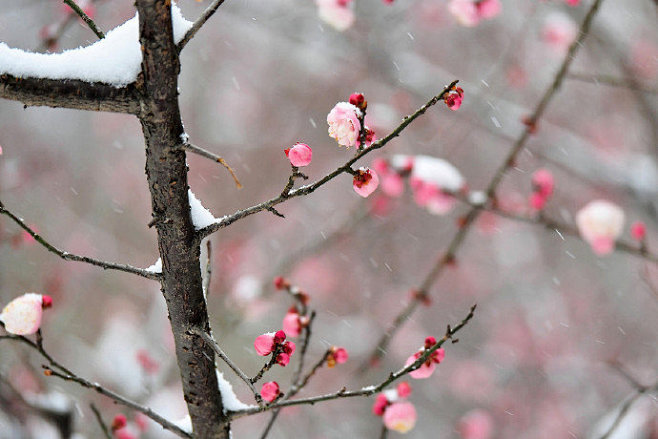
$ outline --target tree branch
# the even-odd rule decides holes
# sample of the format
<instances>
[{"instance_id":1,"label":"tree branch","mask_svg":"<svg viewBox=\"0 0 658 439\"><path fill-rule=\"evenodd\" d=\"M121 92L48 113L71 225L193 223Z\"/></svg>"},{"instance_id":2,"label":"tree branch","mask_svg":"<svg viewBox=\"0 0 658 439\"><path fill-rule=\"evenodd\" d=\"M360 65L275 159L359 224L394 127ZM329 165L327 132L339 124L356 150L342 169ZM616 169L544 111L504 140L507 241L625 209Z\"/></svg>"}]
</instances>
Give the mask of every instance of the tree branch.
<instances>
[{"instance_id":1,"label":"tree branch","mask_svg":"<svg viewBox=\"0 0 658 439\"><path fill-rule=\"evenodd\" d=\"M201 16L197 19L193 25L186 33L182 40L179 42L177 47L179 52L183 49L186 45L196 34L200 29L224 2L226 0L214 0L206 9Z\"/></svg>"},{"instance_id":2,"label":"tree branch","mask_svg":"<svg viewBox=\"0 0 658 439\"><path fill-rule=\"evenodd\" d=\"M31 228L19 217L7 209L0 200L0 214L8 216L10 218L38 242L50 252L55 254L64 260L81 262L100 267L106 270L110 269L135 274L142 277L154 280L160 280L160 274L125 264L119 264L96 259L85 256L81 256L62 251L51 244L42 237Z\"/></svg>"},{"instance_id":3,"label":"tree branch","mask_svg":"<svg viewBox=\"0 0 658 439\"><path fill-rule=\"evenodd\" d=\"M529 122L508 153L505 159L494 174L486 188L487 199L491 200L495 199L495 193L507 170L514 165L518 154L525 146L532 133L534 127L543 115L548 105L561 86L570 66L588 34L593 20L603 0L595 0L582 22L579 29L578 36L570 46L556 74L529 118ZM390 341L409 318L416 310L421 301L429 296L429 290L442 273L447 264L453 262L457 252L481 211L480 206L471 208L461 221L460 227L450 242L447 248L439 257L435 264L417 289L418 293L398 314L382 336L369 358L359 369L360 374L384 357Z\"/></svg>"},{"instance_id":4,"label":"tree branch","mask_svg":"<svg viewBox=\"0 0 658 439\"><path fill-rule=\"evenodd\" d=\"M133 114L138 114L140 110L139 98L136 89L133 84L120 88L101 83L91 83L73 79L59 80L40 78L19 78L6 74L0 74L0 98L22 102L26 106L47 106L57 108L67 108L94 111L102 111Z\"/></svg>"},{"instance_id":5,"label":"tree branch","mask_svg":"<svg viewBox=\"0 0 658 439\"><path fill-rule=\"evenodd\" d=\"M199 238L203 238L243 218L265 210L269 210L275 206L295 197L307 195L312 193L317 189L343 173L352 174L351 166L363 157L373 151L383 147L397 136L410 124L417 118L426 112L428 108L434 105L442 99L458 83L457 79L444 88L439 94L435 96L412 114L405 117L401 123L390 134L374 143L369 147L357 152L353 157L338 168L312 184L306 185L293 190L289 190L276 197L264 202L236 212L234 214L226 216L219 221L198 231Z\"/></svg>"},{"instance_id":6,"label":"tree branch","mask_svg":"<svg viewBox=\"0 0 658 439\"><path fill-rule=\"evenodd\" d=\"M71 7L74 12L83 20L99 39L105 38L104 34L92 19L72 0L63 0L64 3Z\"/></svg>"},{"instance_id":7,"label":"tree branch","mask_svg":"<svg viewBox=\"0 0 658 439\"><path fill-rule=\"evenodd\" d=\"M238 189L243 187L236 175L234 171L223 158L213 153L193 144L185 143L184 146L187 150L221 164L224 168L228 170L234 181Z\"/></svg>"}]
</instances>

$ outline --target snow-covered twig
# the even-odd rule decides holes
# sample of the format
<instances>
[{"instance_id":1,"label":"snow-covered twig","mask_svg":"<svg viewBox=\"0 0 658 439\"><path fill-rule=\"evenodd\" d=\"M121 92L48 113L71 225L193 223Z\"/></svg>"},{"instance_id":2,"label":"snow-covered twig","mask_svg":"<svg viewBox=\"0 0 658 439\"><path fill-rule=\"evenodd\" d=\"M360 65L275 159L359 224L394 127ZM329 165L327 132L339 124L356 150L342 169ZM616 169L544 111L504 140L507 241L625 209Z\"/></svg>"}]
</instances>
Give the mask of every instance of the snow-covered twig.
<instances>
[{"instance_id":1,"label":"snow-covered twig","mask_svg":"<svg viewBox=\"0 0 658 439\"><path fill-rule=\"evenodd\" d=\"M7 209L0 200L0 214L8 216L10 218L40 244L50 252L55 254L64 260L82 262L106 269L116 270L134 274L146 278L154 280L160 280L161 274L125 264L119 264L92 258L85 256L75 255L59 249L54 246L47 241L26 224L22 219Z\"/></svg>"}]
</instances>

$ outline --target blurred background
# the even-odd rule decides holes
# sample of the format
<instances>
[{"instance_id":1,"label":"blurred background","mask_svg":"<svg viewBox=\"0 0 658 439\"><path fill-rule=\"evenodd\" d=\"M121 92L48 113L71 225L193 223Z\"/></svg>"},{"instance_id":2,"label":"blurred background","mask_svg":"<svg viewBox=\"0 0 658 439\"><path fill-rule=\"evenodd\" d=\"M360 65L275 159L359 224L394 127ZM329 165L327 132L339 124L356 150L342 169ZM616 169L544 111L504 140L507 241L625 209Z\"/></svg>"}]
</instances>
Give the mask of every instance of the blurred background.
<instances>
[{"instance_id":1,"label":"blurred background","mask_svg":"<svg viewBox=\"0 0 658 439\"><path fill-rule=\"evenodd\" d=\"M317 312L308 362L313 363L331 344L347 348L351 360L332 369L322 368L300 396L377 384L415 352L427 336L442 337L447 324L457 324L477 302L477 313L429 380L410 380L419 420L408 438L599 438L622 402L636 391L620 369L645 386L658 378L658 266L622 252L598 258L583 240L562 236L540 225L521 223L484 212L468 235L452 264L431 288L432 305L420 308L394 339L383 361L363 375L355 374L385 330L445 250L468 206L458 205L446 215L434 215L415 205L409 189L400 198L387 198L379 191L364 200L353 191L350 176L341 176L309 196L292 200L278 207L285 220L266 212L246 218L212 236L213 270L208 300L213 330L220 345L249 376L256 373L264 361L253 350L253 340L262 333L279 329L291 300L273 287L272 279L280 274L308 293ZM446 159L461 171L472 191L484 189L523 129L522 118L531 113L554 76L591 2L503 0L500 14L465 27L444 0L358 0L349 5L356 20L342 32L319 17L317 4L292 0L228 1L183 51L180 83L182 116L191 142L221 155L234 169L245 188L237 190L226 170L201 156L189 155L191 190L217 218L278 195L285 185L291 168L282 151L299 140L313 147L313 163L303 171L314 181L342 164L353 155L327 135L326 114L356 90L368 99L368 122L380 138L455 78L466 92L463 106L453 113L440 102L383 149L369 155L361 165L396 154L424 154ZM649 0L606 1L570 70L588 80L567 79L499 189L498 198L522 210L527 208L533 171L545 167L556 176L556 192L546 208L546 215L572 225L575 213L591 199L604 198L621 205L627 217L623 238L630 241L629 224L638 219L647 223L649 250L658 251L657 215L658 203L658 36L656 4ZM0 200L55 246L74 253L147 268L158 258L144 169L144 145L139 123L133 116L23 106L18 102L0 101ZM165 307L156 282L60 259L26 237L6 216L0 220L0 305L27 291L53 295L54 303L42 326L47 350L72 371L147 405L173 421L186 415ZM140 417L91 392L41 373L42 358L19 343L0 343L0 438L59 438L56 428L17 400L12 388L31 400L73 412L75 431L83 437L101 437L88 403L95 402L108 423L117 412L127 414L133 434L143 438L170 437L156 424L142 425ZM63 33L49 49L56 52L95 42L94 35L57 0L0 0L0 41L29 51L40 47L62 27ZM269 437L377 438L383 421L371 413L372 399L349 399L283 410ZM658 406L654 395L639 399L612 438L658 438ZM103 31L115 27L135 15L133 1L100 0L87 6ZM258 437L269 417L262 414L233 422L235 438ZM178 3L187 19L194 20L209 3L183 0ZM247 388L227 370L223 371L244 403L254 403ZM285 389L293 368L275 367L269 376ZM601 75L619 79L617 87L590 77Z\"/></svg>"}]
</instances>

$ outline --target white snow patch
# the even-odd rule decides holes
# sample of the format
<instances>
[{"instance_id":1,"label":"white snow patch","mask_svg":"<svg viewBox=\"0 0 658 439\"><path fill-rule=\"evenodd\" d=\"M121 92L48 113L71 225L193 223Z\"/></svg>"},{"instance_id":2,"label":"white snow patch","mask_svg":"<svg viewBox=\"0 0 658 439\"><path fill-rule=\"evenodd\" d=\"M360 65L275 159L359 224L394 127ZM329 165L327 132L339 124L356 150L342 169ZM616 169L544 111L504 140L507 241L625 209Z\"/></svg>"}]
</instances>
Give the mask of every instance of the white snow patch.
<instances>
[{"instance_id":1,"label":"white snow patch","mask_svg":"<svg viewBox=\"0 0 658 439\"><path fill-rule=\"evenodd\" d=\"M410 156L406 155L394 155L391 160L392 166L396 168L403 168L411 161L413 162L412 177L419 179L427 183L433 184L442 189L453 192L459 191L465 184L465 179L457 168L447 161L439 158L423 155Z\"/></svg>"},{"instance_id":2,"label":"white snow patch","mask_svg":"<svg viewBox=\"0 0 658 439\"><path fill-rule=\"evenodd\" d=\"M191 211L191 216L193 224L196 230L199 230L217 222L218 221L209 210L204 207L191 190L188 190L188 195Z\"/></svg>"},{"instance_id":3,"label":"white snow patch","mask_svg":"<svg viewBox=\"0 0 658 439\"><path fill-rule=\"evenodd\" d=\"M469 202L474 205L478 206L483 205L485 204L487 200L487 196L485 192L481 191L473 191L469 193L468 198Z\"/></svg>"},{"instance_id":4,"label":"white snow patch","mask_svg":"<svg viewBox=\"0 0 658 439\"><path fill-rule=\"evenodd\" d=\"M20 49L11 48L4 43L0 43L0 74L9 74L16 77L30 77L54 79L76 79L89 82L101 82L119 87L134 82L141 69L142 56L139 40L137 13L133 18L106 33L106 37L88 46L70 50L55 54L47 54L27 52ZM176 5L172 4L172 19L175 43L180 42L193 23L185 19Z\"/></svg>"},{"instance_id":5,"label":"white snow patch","mask_svg":"<svg viewBox=\"0 0 658 439\"><path fill-rule=\"evenodd\" d=\"M256 407L253 405L249 405L242 402L238 398L234 392L231 384L226 380L221 372L216 371L217 375L218 385L222 398L223 407L225 411L236 411Z\"/></svg>"},{"instance_id":6,"label":"white snow patch","mask_svg":"<svg viewBox=\"0 0 658 439\"><path fill-rule=\"evenodd\" d=\"M174 422L174 426L175 425L184 431L191 434L193 430L192 427L191 419L189 415L185 416L185 417Z\"/></svg>"},{"instance_id":7,"label":"white snow patch","mask_svg":"<svg viewBox=\"0 0 658 439\"><path fill-rule=\"evenodd\" d=\"M162 262L161 258L158 258L154 264L145 269L145 271L153 273L162 273Z\"/></svg>"}]
</instances>

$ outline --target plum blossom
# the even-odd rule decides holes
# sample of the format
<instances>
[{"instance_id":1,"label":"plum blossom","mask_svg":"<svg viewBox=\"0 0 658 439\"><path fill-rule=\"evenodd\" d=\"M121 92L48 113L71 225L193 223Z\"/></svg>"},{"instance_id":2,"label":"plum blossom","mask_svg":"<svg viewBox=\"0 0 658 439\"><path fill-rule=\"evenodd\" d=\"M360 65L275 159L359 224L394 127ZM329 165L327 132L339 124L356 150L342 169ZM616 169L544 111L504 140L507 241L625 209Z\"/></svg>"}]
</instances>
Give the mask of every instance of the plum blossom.
<instances>
[{"instance_id":1,"label":"plum blossom","mask_svg":"<svg viewBox=\"0 0 658 439\"><path fill-rule=\"evenodd\" d=\"M306 144L298 142L291 147L284 150L284 152L290 161L292 166L298 167L302 167L306 166L310 164L312 159L312 149Z\"/></svg>"},{"instance_id":2,"label":"plum blossom","mask_svg":"<svg viewBox=\"0 0 658 439\"><path fill-rule=\"evenodd\" d=\"M484 410L476 409L465 414L458 422L457 429L462 439L491 439L493 432L493 421L491 415Z\"/></svg>"},{"instance_id":3,"label":"plum blossom","mask_svg":"<svg viewBox=\"0 0 658 439\"><path fill-rule=\"evenodd\" d=\"M320 19L331 26L338 31L343 31L351 27L355 20L355 16L352 8L350 5L352 0L315 0L318 7L318 15Z\"/></svg>"},{"instance_id":4,"label":"plum blossom","mask_svg":"<svg viewBox=\"0 0 658 439\"><path fill-rule=\"evenodd\" d=\"M125 415L121 414L117 414L113 419L111 426L112 431L114 432L123 428L127 425L127 419Z\"/></svg>"},{"instance_id":5,"label":"plum blossom","mask_svg":"<svg viewBox=\"0 0 658 439\"><path fill-rule=\"evenodd\" d=\"M559 53L564 52L577 36L577 24L567 15L560 12L552 12L545 20L541 35L542 39L554 52Z\"/></svg>"},{"instance_id":6,"label":"plum blossom","mask_svg":"<svg viewBox=\"0 0 658 439\"><path fill-rule=\"evenodd\" d=\"M393 430L400 433L406 433L414 428L417 417L416 410L412 403L406 401L402 402L396 402L387 407L383 415L383 420L384 424L389 430Z\"/></svg>"},{"instance_id":7,"label":"plum blossom","mask_svg":"<svg viewBox=\"0 0 658 439\"><path fill-rule=\"evenodd\" d=\"M468 27L476 26L482 19L491 19L500 14L502 7L500 0L481 0L477 1L467 0L451 0L448 6L449 11L461 25Z\"/></svg>"},{"instance_id":8,"label":"plum blossom","mask_svg":"<svg viewBox=\"0 0 658 439\"><path fill-rule=\"evenodd\" d=\"M338 102L327 116L327 122L329 126L328 131L329 135L337 141L340 146L348 147L357 145L361 128L361 123L360 119L362 112L354 105L347 102Z\"/></svg>"},{"instance_id":9,"label":"plum blossom","mask_svg":"<svg viewBox=\"0 0 658 439\"><path fill-rule=\"evenodd\" d=\"M327 357L327 366L332 369L337 364L342 364L348 361L349 356L347 350L341 347L333 346L330 351Z\"/></svg>"},{"instance_id":10,"label":"plum blossom","mask_svg":"<svg viewBox=\"0 0 658 439\"><path fill-rule=\"evenodd\" d=\"M267 382L263 384L260 392L261 396L264 400L268 402L272 402L278 397L280 393L280 389L278 383L274 381L270 382Z\"/></svg>"},{"instance_id":11,"label":"plum blossom","mask_svg":"<svg viewBox=\"0 0 658 439\"><path fill-rule=\"evenodd\" d=\"M444 101L449 108L454 111L458 110L463 103L464 91L461 87L455 87L455 88L448 93L449 94L444 95Z\"/></svg>"},{"instance_id":12,"label":"plum blossom","mask_svg":"<svg viewBox=\"0 0 658 439\"><path fill-rule=\"evenodd\" d=\"M52 299L50 296L33 293L27 293L14 299L8 304L5 307L0 314L0 322L2 322L6 331L12 334L19 335L28 335L36 333L41 324L43 310L52 306Z\"/></svg>"},{"instance_id":13,"label":"plum blossom","mask_svg":"<svg viewBox=\"0 0 658 439\"><path fill-rule=\"evenodd\" d=\"M367 102L364 95L361 93L352 93L349 99L349 103L353 105L362 110L365 110L367 107Z\"/></svg>"},{"instance_id":14,"label":"plum blossom","mask_svg":"<svg viewBox=\"0 0 658 439\"><path fill-rule=\"evenodd\" d=\"M293 306L288 311L285 316L283 320L283 330L288 336L293 337L297 337L300 335L302 327L300 316L297 308Z\"/></svg>"},{"instance_id":15,"label":"plum blossom","mask_svg":"<svg viewBox=\"0 0 658 439\"><path fill-rule=\"evenodd\" d=\"M630 230L631 236L635 241L642 242L646 239L646 226L644 222L640 221L635 221L631 226Z\"/></svg>"},{"instance_id":16,"label":"plum blossom","mask_svg":"<svg viewBox=\"0 0 658 439\"><path fill-rule=\"evenodd\" d=\"M362 197L366 198L376 190L379 184L379 177L375 171L365 167L361 167L355 172L353 179L353 187L356 193Z\"/></svg>"},{"instance_id":17,"label":"plum blossom","mask_svg":"<svg viewBox=\"0 0 658 439\"><path fill-rule=\"evenodd\" d=\"M545 206L549 198L552 196L554 188L554 178L551 172L545 169L539 169L533 174L532 179L533 193L530 197L530 204L532 209L537 210L542 210Z\"/></svg>"},{"instance_id":18,"label":"plum blossom","mask_svg":"<svg viewBox=\"0 0 658 439\"><path fill-rule=\"evenodd\" d=\"M426 361L421 364L419 368L411 372L410 371L410 376L415 379L424 379L430 377L433 373L437 364L441 363L445 357L445 352L443 348L439 348L430 354ZM421 357L428 350L437 343L435 337L427 337L425 341L425 346L409 357L405 363L405 367L411 365Z\"/></svg>"},{"instance_id":19,"label":"plum blossom","mask_svg":"<svg viewBox=\"0 0 658 439\"><path fill-rule=\"evenodd\" d=\"M589 203L578 212L576 216L576 223L580 234L583 239L589 243L595 253L600 256L611 253L615 247L615 242L622 232L624 223L624 213L622 209L615 204L605 200L596 200Z\"/></svg>"},{"instance_id":20,"label":"plum blossom","mask_svg":"<svg viewBox=\"0 0 658 439\"><path fill-rule=\"evenodd\" d=\"M280 330L275 333L273 332L263 334L259 336L255 339L254 346L257 353L261 356L267 356L275 349L276 345L281 343L285 340L286 336L285 332L282 330Z\"/></svg>"}]
</instances>

